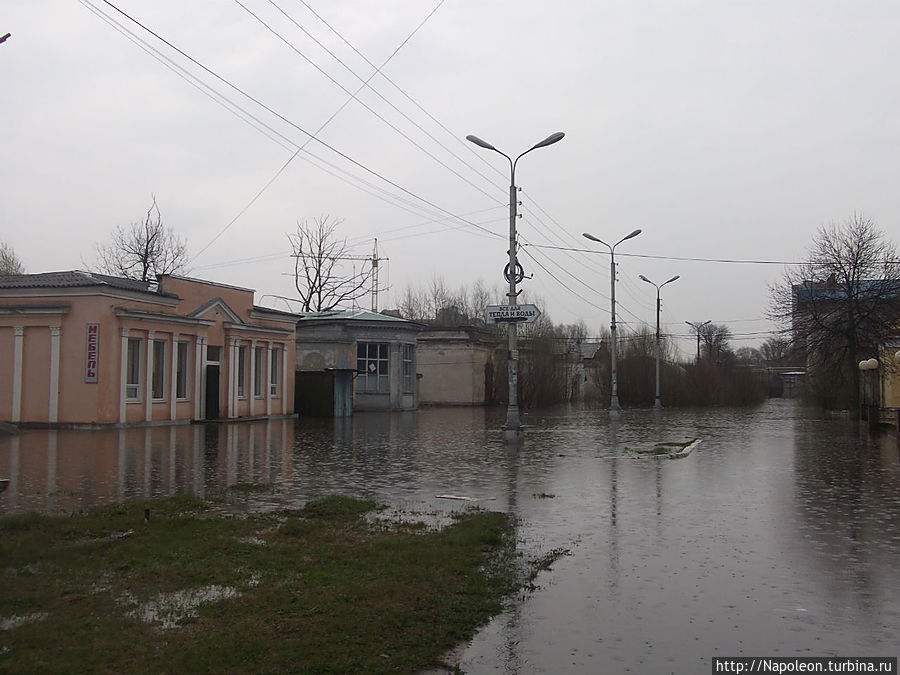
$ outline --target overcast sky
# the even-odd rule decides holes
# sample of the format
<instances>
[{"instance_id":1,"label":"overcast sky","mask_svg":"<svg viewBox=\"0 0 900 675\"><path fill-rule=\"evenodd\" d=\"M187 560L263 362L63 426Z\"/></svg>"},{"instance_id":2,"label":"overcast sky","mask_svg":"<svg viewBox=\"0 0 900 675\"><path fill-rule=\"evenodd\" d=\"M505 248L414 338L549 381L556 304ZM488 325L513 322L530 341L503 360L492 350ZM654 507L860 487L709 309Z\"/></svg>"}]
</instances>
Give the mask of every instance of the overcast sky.
<instances>
[{"instance_id":1,"label":"overcast sky","mask_svg":"<svg viewBox=\"0 0 900 675\"><path fill-rule=\"evenodd\" d=\"M697 260L790 261L802 259L818 226L859 213L872 218L896 242L900 212L900 4L893 0L618 1L472 0L114 0L6 0L0 20L0 34L13 34L0 48L0 238L13 247L31 273L82 268L95 261L94 249L113 229L140 220L155 193L164 220L189 242L192 276L255 289L258 303L285 308L274 296L295 296L287 235L299 220L327 215L344 220L340 230L358 255L368 255L377 236L383 267L379 308L394 306L408 285L425 286L437 275L453 288L480 279L500 288L507 247L509 170L505 158L465 142L472 133L514 156L557 130L567 134L559 144L534 151L519 162L516 177L522 203L519 225L528 292L556 322L585 321L593 333L609 323L609 253L580 236L586 230L611 244L637 227L644 232L616 248L618 321L631 327L655 323L655 290L639 274L659 283L678 273L682 278L663 289L663 331L686 337L688 320L727 324L736 337L734 347L759 344L767 335L768 286L782 275L782 265ZM170 44L129 20L128 14Z\"/></svg>"}]
</instances>

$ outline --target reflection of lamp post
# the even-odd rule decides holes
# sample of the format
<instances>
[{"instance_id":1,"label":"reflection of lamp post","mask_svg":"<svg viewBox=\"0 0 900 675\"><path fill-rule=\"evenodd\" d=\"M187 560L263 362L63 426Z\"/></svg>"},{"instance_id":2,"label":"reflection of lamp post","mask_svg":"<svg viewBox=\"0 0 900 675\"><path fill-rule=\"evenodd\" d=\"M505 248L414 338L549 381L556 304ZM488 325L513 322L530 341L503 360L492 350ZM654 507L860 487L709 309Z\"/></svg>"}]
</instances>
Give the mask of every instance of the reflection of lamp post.
<instances>
[{"instance_id":1,"label":"reflection of lamp post","mask_svg":"<svg viewBox=\"0 0 900 675\"><path fill-rule=\"evenodd\" d=\"M661 403L660 384L660 311L661 307L660 296L660 289L667 284L675 281L681 277L677 275L658 285L643 275L639 275L640 279L652 285L656 288L656 329L655 352L655 399L654 408L659 409L662 407Z\"/></svg>"},{"instance_id":2,"label":"reflection of lamp post","mask_svg":"<svg viewBox=\"0 0 900 675\"><path fill-rule=\"evenodd\" d=\"M509 210L509 259L506 276L509 283L508 304L512 306L518 304L516 284L524 278L517 260L516 239L517 196L515 182L515 170L517 161L523 156L533 150L553 144L564 138L564 132L556 132L533 146L513 159L489 143L473 135L468 135L466 139L481 147L501 154L509 161L510 169ZM521 437L521 424L519 415L517 395L517 363L518 359L517 346L517 323L511 320L508 324L508 368L509 400L506 425L504 427L504 437L513 440Z\"/></svg>"},{"instance_id":3,"label":"reflection of lamp post","mask_svg":"<svg viewBox=\"0 0 900 675\"><path fill-rule=\"evenodd\" d=\"M588 233L583 233L584 238L600 243L609 248L611 256L611 262L610 266L611 274L611 322L610 326L611 330L611 399L609 409L610 413L618 413L620 409L617 392L617 347L616 332L615 309L615 270L614 251L616 246L624 241L634 237L641 233L642 229L636 229L611 246L602 240Z\"/></svg>"},{"instance_id":4,"label":"reflection of lamp post","mask_svg":"<svg viewBox=\"0 0 900 675\"><path fill-rule=\"evenodd\" d=\"M699 365L700 357L700 332L701 328L711 323L711 320L708 320L702 323L694 323L686 321L685 323L695 329L697 336L697 352L696 361Z\"/></svg>"}]
</instances>

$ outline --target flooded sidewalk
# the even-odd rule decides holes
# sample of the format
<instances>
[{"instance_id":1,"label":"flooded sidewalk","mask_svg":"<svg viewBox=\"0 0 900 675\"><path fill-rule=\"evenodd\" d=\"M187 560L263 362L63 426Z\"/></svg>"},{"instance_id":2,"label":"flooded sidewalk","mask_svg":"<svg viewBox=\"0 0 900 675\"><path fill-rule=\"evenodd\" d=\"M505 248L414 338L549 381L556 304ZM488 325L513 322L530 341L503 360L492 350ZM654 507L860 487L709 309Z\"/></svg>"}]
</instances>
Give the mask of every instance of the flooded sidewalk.
<instances>
[{"instance_id":1,"label":"flooded sidewalk","mask_svg":"<svg viewBox=\"0 0 900 675\"><path fill-rule=\"evenodd\" d=\"M225 425L155 427L88 432L36 431L0 440L0 477L11 481L0 497L0 515L29 510L61 514L104 503L190 492L202 496L222 496L234 510L297 507L312 498L338 493L371 498L408 513L442 513L474 505L513 513L519 518L518 545L528 559L563 554L510 609L487 626L459 656L463 672L559 673L610 672L663 673L708 672L713 656L894 656L900 652L900 467L894 438L881 442L860 437L852 421L823 419L794 402L774 400L757 409L625 411L614 421L605 410L564 408L527 415L525 441L520 447L504 445L499 434L503 410L439 409L397 414L360 414L349 420L314 422L286 420ZM668 457L676 447L692 449L683 460Z\"/></svg>"}]
</instances>

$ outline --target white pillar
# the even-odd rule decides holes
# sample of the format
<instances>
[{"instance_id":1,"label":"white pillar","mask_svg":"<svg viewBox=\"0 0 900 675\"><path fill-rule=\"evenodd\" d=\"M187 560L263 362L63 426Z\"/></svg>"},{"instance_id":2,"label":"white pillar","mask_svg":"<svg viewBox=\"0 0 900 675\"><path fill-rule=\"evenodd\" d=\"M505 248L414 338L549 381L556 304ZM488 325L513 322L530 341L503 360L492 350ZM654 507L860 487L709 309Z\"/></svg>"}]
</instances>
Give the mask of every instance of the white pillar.
<instances>
[{"instance_id":1,"label":"white pillar","mask_svg":"<svg viewBox=\"0 0 900 675\"><path fill-rule=\"evenodd\" d=\"M49 391L48 422L55 424L58 420L59 392L60 341L61 328L58 326L50 326L50 333L51 337L50 346L50 376Z\"/></svg>"},{"instance_id":2,"label":"white pillar","mask_svg":"<svg viewBox=\"0 0 900 675\"><path fill-rule=\"evenodd\" d=\"M147 334L146 378L145 387L145 421L152 421L152 380L154 361L154 353L153 344L155 332L151 329Z\"/></svg>"},{"instance_id":3,"label":"white pillar","mask_svg":"<svg viewBox=\"0 0 900 675\"><path fill-rule=\"evenodd\" d=\"M272 370L271 365L273 346L270 340L267 344L267 355L265 367L266 373L266 390L265 394L266 398L266 415L270 417L272 413L271 378L271 374Z\"/></svg>"},{"instance_id":4,"label":"white pillar","mask_svg":"<svg viewBox=\"0 0 900 675\"><path fill-rule=\"evenodd\" d=\"M121 330L121 349L120 368L119 417L120 424L126 423L127 378L128 356L128 341L129 329L124 327Z\"/></svg>"},{"instance_id":5,"label":"white pillar","mask_svg":"<svg viewBox=\"0 0 900 675\"><path fill-rule=\"evenodd\" d=\"M282 414L286 415L288 411L287 382L288 363L287 362L287 352L288 346L286 342L282 347L281 351L282 357L281 359L282 363L281 394L282 400Z\"/></svg>"},{"instance_id":6,"label":"white pillar","mask_svg":"<svg viewBox=\"0 0 900 675\"><path fill-rule=\"evenodd\" d=\"M249 354L249 385L247 394L249 402L249 416L251 417L255 416L255 393L254 389L256 380L256 359L255 357L257 344L257 340L253 339L250 343Z\"/></svg>"},{"instance_id":7,"label":"white pillar","mask_svg":"<svg viewBox=\"0 0 900 675\"><path fill-rule=\"evenodd\" d=\"M203 407L204 383L204 363L205 355L206 337L197 336L195 346L194 381L194 416L197 420L205 418Z\"/></svg>"},{"instance_id":8,"label":"white pillar","mask_svg":"<svg viewBox=\"0 0 900 675\"><path fill-rule=\"evenodd\" d=\"M15 424L21 421L21 405L22 399L24 330L24 326L14 326L14 341L12 405L11 422Z\"/></svg>"},{"instance_id":9,"label":"white pillar","mask_svg":"<svg viewBox=\"0 0 900 675\"><path fill-rule=\"evenodd\" d=\"M170 419L174 421L177 417L176 403L177 385L177 361L178 353L177 346L179 337L179 333L173 331L171 339L170 360L171 360L170 375Z\"/></svg>"}]
</instances>

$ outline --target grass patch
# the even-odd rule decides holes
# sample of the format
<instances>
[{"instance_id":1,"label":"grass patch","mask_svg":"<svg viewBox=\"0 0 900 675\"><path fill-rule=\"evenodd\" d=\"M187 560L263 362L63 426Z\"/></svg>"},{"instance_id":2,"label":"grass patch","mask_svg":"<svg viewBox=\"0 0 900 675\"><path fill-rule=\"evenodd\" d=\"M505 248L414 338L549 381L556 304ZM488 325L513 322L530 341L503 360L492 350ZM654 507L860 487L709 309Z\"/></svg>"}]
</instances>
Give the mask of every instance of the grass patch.
<instances>
[{"instance_id":1,"label":"grass patch","mask_svg":"<svg viewBox=\"0 0 900 675\"><path fill-rule=\"evenodd\" d=\"M414 672L439 664L441 656L502 610L502 601L525 582L517 568L512 518L502 514L473 509L454 516L452 524L435 531L372 524L365 516L377 508L374 503L337 496L311 502L300 510L228 518L211 516L204 501L191 497L118 505L67 518L15 514L0 520L0 671L12 673L53 672L379 673Z\"/></svg>"}]
</instances>

